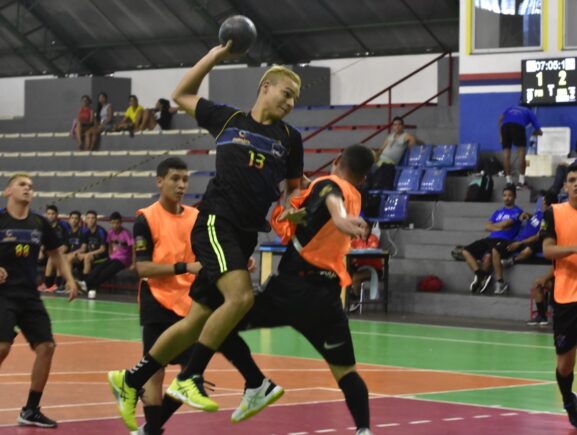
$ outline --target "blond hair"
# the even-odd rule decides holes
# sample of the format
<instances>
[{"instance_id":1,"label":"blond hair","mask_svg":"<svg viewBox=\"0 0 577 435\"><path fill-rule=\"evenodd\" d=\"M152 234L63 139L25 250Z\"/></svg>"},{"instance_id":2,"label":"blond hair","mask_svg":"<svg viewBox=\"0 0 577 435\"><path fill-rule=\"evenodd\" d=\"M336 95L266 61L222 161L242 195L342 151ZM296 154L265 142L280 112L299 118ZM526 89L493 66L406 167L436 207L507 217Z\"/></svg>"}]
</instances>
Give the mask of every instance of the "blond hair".
<instances>
[{"instance_id":1,"label":"blond hair","mask_svg":"<svg viewBox=\"0 0 577 435\"><path fill-rule=\"evenodd\" d=\"M28 173L22 172L20 173L16 173L11 176L8 181L7 186L10 186L16 179L21 178L25 178L32 179L32 178Z\"/></svg>"},{"instance_id":2,"label":"blond hair","mask_svg":"<svg viewBox=\"0 0 577 435\"><path fill-rule=\"evenodd\" d=\"M297 84L299 90L301 86L301 80L300 76L293 71L286 67L281 65L274 65L266 71L261 78L258 89L260 90L264 82L268 80L274 84L276 84L280 76L286 76Z\"/></svg>"}]
</instances>

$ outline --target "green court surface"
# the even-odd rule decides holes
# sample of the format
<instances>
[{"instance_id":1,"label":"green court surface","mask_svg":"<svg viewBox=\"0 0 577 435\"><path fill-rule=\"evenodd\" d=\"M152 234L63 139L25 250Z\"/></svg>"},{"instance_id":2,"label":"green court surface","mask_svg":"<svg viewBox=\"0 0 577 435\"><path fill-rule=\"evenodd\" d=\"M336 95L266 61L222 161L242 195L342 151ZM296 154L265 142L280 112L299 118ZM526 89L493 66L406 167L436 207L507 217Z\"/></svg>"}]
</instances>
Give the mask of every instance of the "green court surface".
<instances>
[{"instance_id":1,"label":"green court surface","mask_svg":"<svg viewBox=\"0 0 577 435\"><path fill-rule=\"evenodd\" d=\"M537 381L537 384L494 388L465 389L447 392L443 390L411 396L436 401L484 405L532 411L562 412L562 405L555 381L555 357L551 334L539 332L519 332L374 321L350 320L358 363L475 375L481 375ZM78 300L68 304L64 298L46 297L44 301L51 316L55 333L123 340L140 341L137 304L91 300ZM254 353L321 359L308 342L289 328L278 328L244 332L243 335Z\"/></svg>"}]
</instances>

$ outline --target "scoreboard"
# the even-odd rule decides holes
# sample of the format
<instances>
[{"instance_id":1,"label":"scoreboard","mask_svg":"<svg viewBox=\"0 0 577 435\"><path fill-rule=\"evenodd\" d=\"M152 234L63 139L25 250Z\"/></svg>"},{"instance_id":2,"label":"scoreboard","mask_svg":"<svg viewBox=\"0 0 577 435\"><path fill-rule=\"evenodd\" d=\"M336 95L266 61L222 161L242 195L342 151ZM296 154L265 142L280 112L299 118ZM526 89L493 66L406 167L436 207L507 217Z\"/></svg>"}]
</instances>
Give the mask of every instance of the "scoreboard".
<instances>
[{"instance_id":1,"label":"scoreboard","mask_svg":"<svg viewBox=\"0 0 577 435\"><path fill-rule=\"evenodd\" d=\"M525 60L522 61L522 102L532 105L577 104L577 57L566 57L564 58Z\"/></svg>"}]
</instances>

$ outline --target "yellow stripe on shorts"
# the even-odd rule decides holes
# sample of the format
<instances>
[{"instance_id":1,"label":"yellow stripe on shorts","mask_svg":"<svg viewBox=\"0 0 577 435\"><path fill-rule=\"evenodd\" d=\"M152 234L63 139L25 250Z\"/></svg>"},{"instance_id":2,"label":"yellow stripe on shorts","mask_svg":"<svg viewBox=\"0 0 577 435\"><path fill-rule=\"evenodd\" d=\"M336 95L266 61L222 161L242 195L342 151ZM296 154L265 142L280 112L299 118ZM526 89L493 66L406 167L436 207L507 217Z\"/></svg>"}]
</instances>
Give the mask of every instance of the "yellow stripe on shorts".
<instances>
[{"instance_id":1,"label":"yellow stripe on shorts","mask_svg":"<svg viewBox=\"0 0 577 435\"><path fill-rule=\"evenodd\" d=\"M226 259L224 253L220 244L218 241L216 233L215 225L216 215L209 215L207 223L209 238L212 247L217 257L221 273L227 272L227 268Z\"/></svg>"}]
</instances>

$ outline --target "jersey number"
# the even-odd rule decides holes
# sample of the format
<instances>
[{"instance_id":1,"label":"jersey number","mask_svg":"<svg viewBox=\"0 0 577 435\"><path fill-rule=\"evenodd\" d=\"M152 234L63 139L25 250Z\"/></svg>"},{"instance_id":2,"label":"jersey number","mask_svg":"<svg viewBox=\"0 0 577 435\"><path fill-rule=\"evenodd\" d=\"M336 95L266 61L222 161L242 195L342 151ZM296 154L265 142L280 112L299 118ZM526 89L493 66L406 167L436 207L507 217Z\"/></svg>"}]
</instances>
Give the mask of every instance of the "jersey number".
<instances>
[{"instance_id":1,"label":"jersey number","mask_svg":"<svg viewBox=\"0 0 577 435\"><path fill-rule=\"evenodd\" d=\"M15 248L15 255L18 257L28 257L30 252L30 245L26 244L17 244Z\"/></svg>"},{"instance_id":2,"label":"jersey number","mask_svg":"<svg viewBox=\"0 0 577 435\"><path fill-rule=\"evenodd\" d=\"M249 167L253 167L253 166L258 169L262 169L264 166L264 164L266 156L260 153L255 153L254 151L250 150L249 151Z\"/></svg>"}]
</instances>

